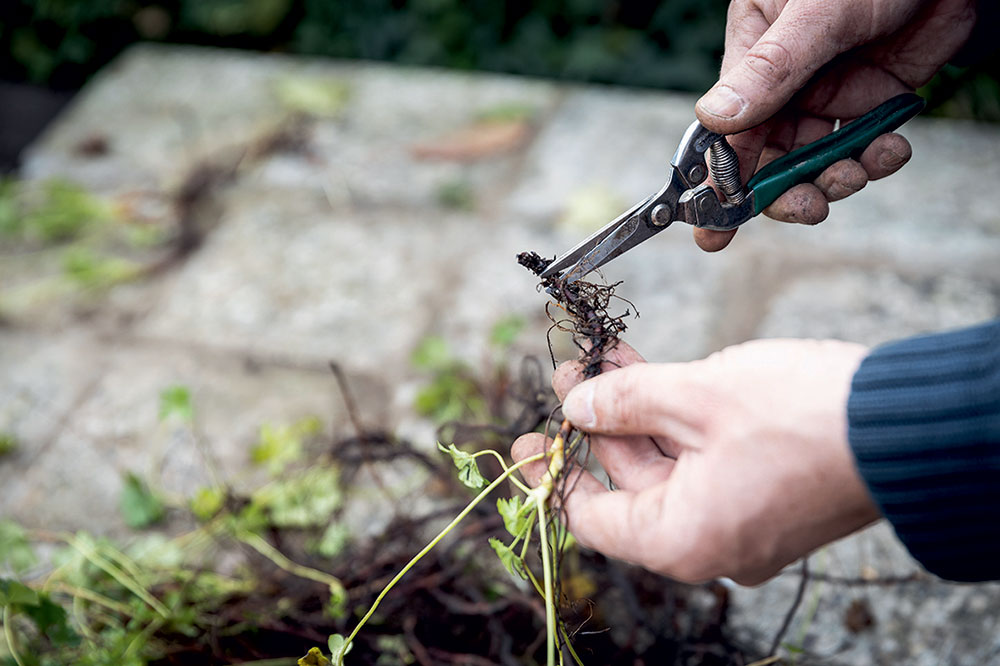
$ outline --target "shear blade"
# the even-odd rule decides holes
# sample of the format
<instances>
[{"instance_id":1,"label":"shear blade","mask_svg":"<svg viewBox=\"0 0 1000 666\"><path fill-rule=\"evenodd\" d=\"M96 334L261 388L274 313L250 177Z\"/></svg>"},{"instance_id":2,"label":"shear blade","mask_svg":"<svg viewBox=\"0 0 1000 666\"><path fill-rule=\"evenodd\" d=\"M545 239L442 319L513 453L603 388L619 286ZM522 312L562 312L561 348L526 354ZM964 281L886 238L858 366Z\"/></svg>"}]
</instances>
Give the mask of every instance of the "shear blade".
<instances>
[{"instance_id":1,"label":"shear blade","mask_svg":"<svg viewBox=\"0 0 1000 666\"><path fill-rule=\"evenodd\" d=\"M554 260L539 276L543 278L550 278L562 273L566 273L573 269L598 248L600 244L616 233L621 227L640 212L646 205L652 197L650 197L631 208L568 251Z\"/></svg>"},{"instance_id":2,"label":"shear blade","mask_svg":"<svg viewBox=\"0 0 1000 666\"><path fill-rule=\"evenodd\" d=\"M563 274L563 281L568 284L576 281L649 238L652 235L646 225L641 223L641 217L638 213L633 215L620 224L602 241L587 253Z\"/></svg>"}]
</instances>

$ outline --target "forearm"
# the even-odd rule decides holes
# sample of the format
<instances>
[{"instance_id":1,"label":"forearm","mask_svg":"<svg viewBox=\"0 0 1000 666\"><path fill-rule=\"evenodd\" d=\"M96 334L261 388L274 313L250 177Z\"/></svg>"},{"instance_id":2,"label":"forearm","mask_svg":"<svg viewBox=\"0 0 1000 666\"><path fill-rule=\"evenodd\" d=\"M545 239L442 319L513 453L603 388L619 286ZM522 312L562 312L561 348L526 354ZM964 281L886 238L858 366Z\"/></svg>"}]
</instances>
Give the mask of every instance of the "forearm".
<instances>
[{"instance_id":1,"label":"forearm","mask_svg":"<svg viewBox=\"0 0 1000 666\"><path fill-rule=\"evenodd\" d=\"M1000 320L972 328L906 340L881 347L867 357L854 376L848 409L850 443L861 475L876 502L910 552L931 572L952 580L984 580L1000 578L1000 340Z\"/></svg>"}]
</instances>

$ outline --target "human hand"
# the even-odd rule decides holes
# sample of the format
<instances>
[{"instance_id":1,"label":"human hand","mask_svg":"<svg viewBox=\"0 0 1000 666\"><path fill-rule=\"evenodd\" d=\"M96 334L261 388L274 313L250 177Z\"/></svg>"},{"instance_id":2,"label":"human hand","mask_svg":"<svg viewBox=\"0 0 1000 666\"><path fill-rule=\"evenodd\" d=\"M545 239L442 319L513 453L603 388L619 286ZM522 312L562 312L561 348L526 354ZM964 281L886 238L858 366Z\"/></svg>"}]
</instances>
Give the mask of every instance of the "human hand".
<instances>
[{"instance_id":1,"label":"human hand","mask_svg":"<svg viewBox=\"0 0 1000 666\"><path fill-rule=\"evenodd\" d=\"M836 119L846 123L896 95L922 86L956 53L969 36L976 19L975 0L735 0L730 4L720 81L697 102L696 113L704 127L727 135L740 160L743 183L762 165L832 132ZM868 182L894 173L911 157L911 146L901 135L889 133L877 138L857 160L841 160L824 171L814 182L793 187L764 211L772 219L815 225L827 217L829 201L839 200L862 189ZM727 246L736 230L724 232L694 229L696 243L704 250L715 251Z\"/></svg>"},{"instance_id":2,"label":"human hand","mask_svg":"<svg viewBox=\"0 0 1000 666\"><path fill-rule=\"evenodd\" d=\"M867 351L860 345L831 341L760 340L728 348L701 361L677 364L648 364L624 342L609 354L606 373L580 384L581 363L566 362L554 373L553 384L567 417L579 428L592 433L590 448L617 487L611 492L589 472L581 472L566 485L574 490L562 499L569 530L583 545L680 580L697 582L724 575L748 585L765 581L789 563L832 540L848 534L879 518L879 513L857 472L847 441L846 406L852 376ZM513 445L512 454L517 461L544 449L545 437L536 433L521 436ZM526 466L523 474L534 485L544 472L545 461Z\"/></svg>"}]
</instances>

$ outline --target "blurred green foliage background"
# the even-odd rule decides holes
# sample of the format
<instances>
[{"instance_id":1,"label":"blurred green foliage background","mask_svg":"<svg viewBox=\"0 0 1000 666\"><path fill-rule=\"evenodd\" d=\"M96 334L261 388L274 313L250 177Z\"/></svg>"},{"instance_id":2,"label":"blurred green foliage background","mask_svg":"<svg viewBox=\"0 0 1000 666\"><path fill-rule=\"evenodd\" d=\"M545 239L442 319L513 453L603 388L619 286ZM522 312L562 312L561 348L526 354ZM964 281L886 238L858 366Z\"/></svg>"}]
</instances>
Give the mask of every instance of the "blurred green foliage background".
<instances>
[{"instance_id":1,"label":"blurred green foliage background","mask_svg":"<svg viewBox=\"0 0 1000 666\"><path fill-rule=\"evenodd\" d=\"M0 79L35 82L57 89L74 89L129 44L141 40L210 45L458 68L497 71L554 78L693 91L705 90L714 81L723 43L727 0L667 0L656 4L611 0L358 0L1 0L0 5ZM931 98L931 108L953 116L1000 120L1000 57L967 69L949 68L923 92Z\"/></svg>"}]
</instances>

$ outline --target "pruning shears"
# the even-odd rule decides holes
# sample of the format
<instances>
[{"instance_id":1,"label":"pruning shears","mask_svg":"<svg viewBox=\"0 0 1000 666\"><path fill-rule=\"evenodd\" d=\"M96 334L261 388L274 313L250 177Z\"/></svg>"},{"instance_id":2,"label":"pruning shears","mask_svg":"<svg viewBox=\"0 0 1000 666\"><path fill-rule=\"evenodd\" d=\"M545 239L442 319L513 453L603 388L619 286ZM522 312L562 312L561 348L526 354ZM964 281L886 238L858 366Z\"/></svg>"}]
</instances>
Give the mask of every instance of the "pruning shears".
<instances>
[{"instance_id":1,"label":"pruning shears","mask_svg":"<svg viewBox=\"0 0 1000 666\"><path fill-rule=\"evenodd\" d=\"M724 231L735 229L760 213L782 194L795 185L812 181L825 169L840 160L851 157L857 159L873 140L882 134L895 130L922 110L926 102L916 94L908 93L896 96L841 128L768 164L757 172L745 186L741 184L738 158L724 136L710 131L695 120L686 130L673 157L665 185L656 193L633 207L570 250L557 258L540 274L542 278L560 277L566 284L575 281L679 221L704 229ZM710 173L725 199L721 200L712 187L705 182ZM705 159L705 152L709 152L708 165Z\"/></svg>"}]
</instances>

